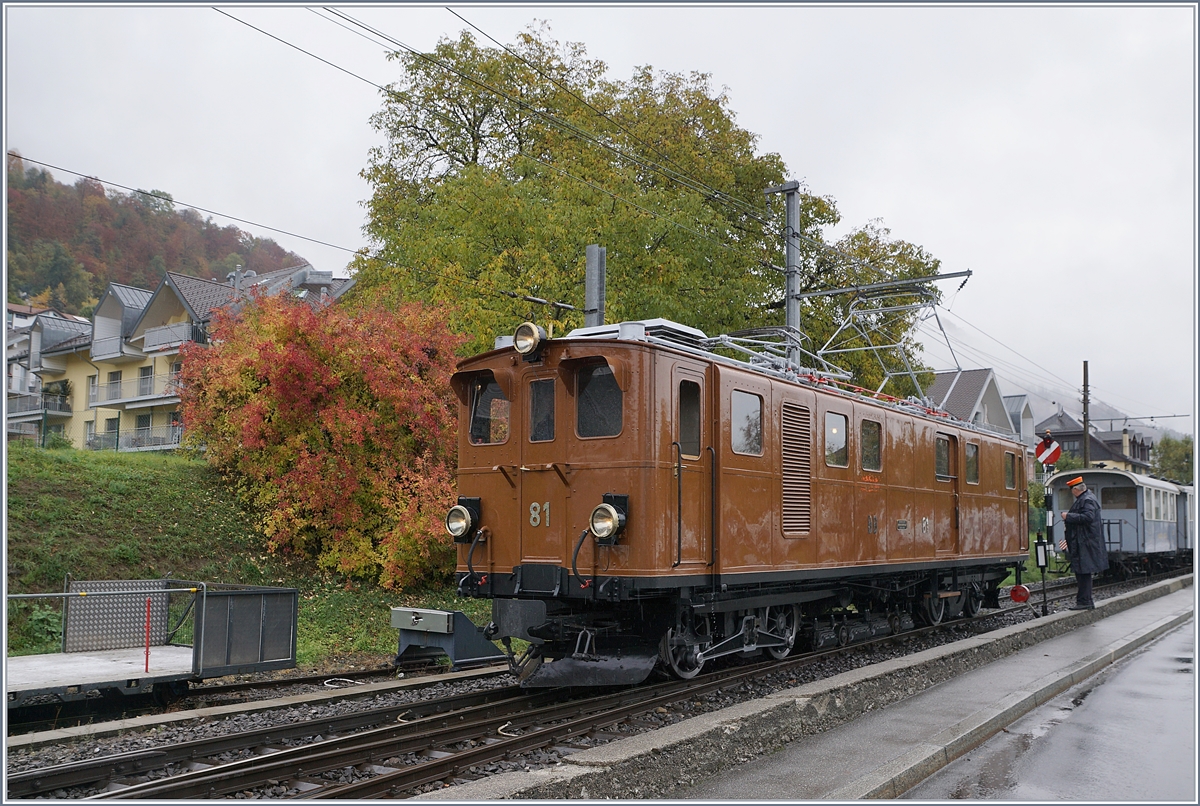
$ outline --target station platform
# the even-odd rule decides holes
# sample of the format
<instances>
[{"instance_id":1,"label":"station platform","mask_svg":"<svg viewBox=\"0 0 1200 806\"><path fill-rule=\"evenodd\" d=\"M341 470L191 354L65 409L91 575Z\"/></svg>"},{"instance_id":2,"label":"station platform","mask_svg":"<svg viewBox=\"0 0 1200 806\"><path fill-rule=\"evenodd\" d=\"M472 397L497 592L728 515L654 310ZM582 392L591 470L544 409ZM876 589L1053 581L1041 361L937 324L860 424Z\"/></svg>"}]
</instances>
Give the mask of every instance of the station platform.
<instances>
[{"instance_id":1,"label":"station platform","mask_svg":"<svg viewBox=\"0 0 1200 806\"><path fill-rule=\"evenodd\" d=\"M127 693L150 690L154 683L188 679L193 676L193 647L161 645L151 647L148 673L146 648L122 649L7 657L5 667L5 688L10 700L16 702L28 695L52 694L65 698L76 695L86 697L88 691L118 690Z\"/></svg>"},{"instance_id":2,"label":"station platform","mask_svg":"<svg viewBox=\"0 0 1200 806\"><path fill-rule=\"evenodd\" d=\"M1095 611L1063 611L964 640L848 672L691 718L667 727L569 755L556 767L528 772L506 773L416 796L424 800L572 799L823 800L894 798L1042 704L1150 642L1194 618L1195 592L1190 575L1098 602Z\"/></svg>"}]
</instances>

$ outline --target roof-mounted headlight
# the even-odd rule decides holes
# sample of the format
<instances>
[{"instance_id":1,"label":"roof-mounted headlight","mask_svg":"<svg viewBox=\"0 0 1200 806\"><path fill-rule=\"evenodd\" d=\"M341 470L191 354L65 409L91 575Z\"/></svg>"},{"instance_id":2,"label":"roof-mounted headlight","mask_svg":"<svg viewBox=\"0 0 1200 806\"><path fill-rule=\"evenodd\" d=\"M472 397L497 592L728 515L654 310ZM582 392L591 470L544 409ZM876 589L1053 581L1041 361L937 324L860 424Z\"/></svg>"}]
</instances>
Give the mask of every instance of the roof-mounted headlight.
<instances>
[{"instance_id":1,"label":"roof-mounted headlight","mask_svg":"<svg viewBox=\"0 0 1200 806\"><path fill-rule=\"evenodd\" d=\"M545 330L541 327L531 322L526 322L517 327L513 339L513 345L517 352L523 356L528 357L536 356L541 346L547 338Z\"/></svg>"},{"instance_id":2,"label":"roof-mounted headlight","mask_svg":"<svg viewBox=\"0 0 1200 806\"><path fill-rule=\"evenodd\" d=\"M459 503L448 511L445 521L446 529L456 543L471 543L471 533L478 525L480 519L479 498L473 498L459 497Z\"/></svg>"}]
</instances>

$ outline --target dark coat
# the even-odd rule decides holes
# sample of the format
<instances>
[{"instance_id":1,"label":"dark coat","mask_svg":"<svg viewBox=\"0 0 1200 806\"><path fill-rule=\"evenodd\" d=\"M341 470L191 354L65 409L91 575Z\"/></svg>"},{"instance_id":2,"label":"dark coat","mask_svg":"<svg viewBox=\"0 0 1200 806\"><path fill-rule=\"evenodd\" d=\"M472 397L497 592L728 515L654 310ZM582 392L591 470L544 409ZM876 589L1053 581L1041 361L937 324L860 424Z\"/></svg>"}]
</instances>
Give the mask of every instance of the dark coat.
<instances>
[{"instance_id":1,"label":"dark coat","mask_svg":"<svg viewBox=\"0 0 1200 806\"><path fill-rule=\"evenodd\" d=\"M1065 518L1065 537L1072 570L1076 573L1099 573L1109 568L1103 534L1101 508L1094 494L1089 489L1075 499Z\"/></svg>"}]
</instances>

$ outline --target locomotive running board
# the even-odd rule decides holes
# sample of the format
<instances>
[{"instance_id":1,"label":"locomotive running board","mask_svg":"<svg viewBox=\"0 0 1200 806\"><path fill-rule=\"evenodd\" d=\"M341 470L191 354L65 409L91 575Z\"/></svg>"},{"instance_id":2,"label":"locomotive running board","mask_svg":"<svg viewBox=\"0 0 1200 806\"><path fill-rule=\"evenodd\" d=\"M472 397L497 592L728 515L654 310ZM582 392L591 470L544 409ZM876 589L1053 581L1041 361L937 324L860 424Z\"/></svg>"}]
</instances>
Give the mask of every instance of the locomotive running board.
<instances>
[{"instance_id":1,"label":"locomotive running board","mask_svg":"<svg viewBox=\"0 0 1200 806\"><path fill-rule=\"evenodd\" d=\"M610 686L639 684L648 677L657 660L657 652L648 649L643 652L626 651L618 655L610 655L560 658L547 662L540 662L528 675L519 681L522 688L532 688L575 686Z\"/></svg>"}]
</instances>

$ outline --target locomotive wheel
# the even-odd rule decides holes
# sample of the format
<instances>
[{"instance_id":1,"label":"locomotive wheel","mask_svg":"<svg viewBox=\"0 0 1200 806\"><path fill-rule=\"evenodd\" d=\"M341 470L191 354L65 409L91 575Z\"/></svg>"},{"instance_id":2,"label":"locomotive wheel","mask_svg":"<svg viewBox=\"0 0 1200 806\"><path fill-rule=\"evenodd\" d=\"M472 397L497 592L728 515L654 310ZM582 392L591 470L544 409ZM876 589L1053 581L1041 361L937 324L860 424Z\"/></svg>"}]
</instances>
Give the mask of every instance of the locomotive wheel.
<instances>
[{"instance_id":1,"label":"locomotive wheel","mask_svg":"<svg viewBox=\"0 0 1200 806\"><path fill-rule=\"evenodd\" d=\"M919 610L922 620L929 626L936 626L940 624L945 616L946 608L945 600L938 596L930 596L924 600Z\"/></svg>"},{"instance_id":2,"label":"locomotive wheel","mask_svg":"<svg viewBox=\"0 0 1200 806\"><path fill-rule=\"evenodd\" d=\"M798 631L799 619L799 608L795 605L766 607L762 619L766 631L774 635L782 636L786 641L785 646L770 646L766 648L771 657L777 660L781 660L789 655L794 646Z\"/></svg>"},{"instance_id":3,"label":"locomotive wheel","mask_svg":"<svg viewBox=\"0 0 1200 806\"><path fill-rule=\"evenodd\" d=\"M982 603L982 595L975 584L969 584L965 589L963 593L964 598L962 613L963 617L968 618L974 618L979 614Z\"/></svg>"},{"instance_id":4,"label":"locomotive wheel","mask_svg":"<svg viewBox=\"0 0 1200 806\"><path fill-rule=\"evenodd\" d=\"M676 628L669 628L660 643L660 656L674 676L686 680L694 677L703 669L704 661L695 659L696 653L707 646L709 642L705 641L700 646L689 646L682 644L673 644L673 640L677 632ZM697 622L697 633L702 639L707 637L707 619Z\"/></svg>"}]
</instances>

